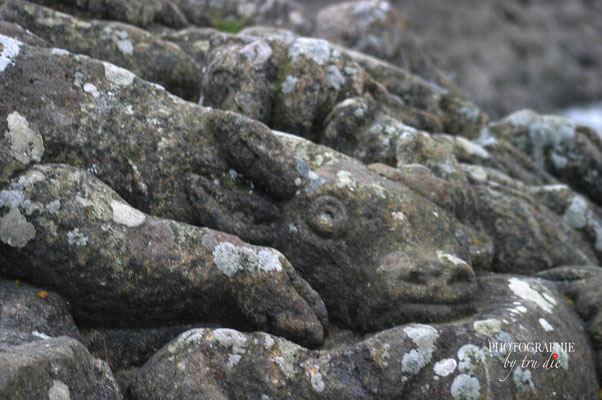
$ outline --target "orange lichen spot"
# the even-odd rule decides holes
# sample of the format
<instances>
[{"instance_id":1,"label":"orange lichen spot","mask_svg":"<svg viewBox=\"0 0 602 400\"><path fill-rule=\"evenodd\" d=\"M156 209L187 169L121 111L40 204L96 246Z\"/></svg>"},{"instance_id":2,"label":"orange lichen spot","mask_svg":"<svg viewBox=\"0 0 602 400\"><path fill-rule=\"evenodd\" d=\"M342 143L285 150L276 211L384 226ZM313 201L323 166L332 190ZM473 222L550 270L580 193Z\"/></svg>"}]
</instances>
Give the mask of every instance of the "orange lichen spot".
<instances>
[{"instance_id":1,"label":"orange lichen spot","mask_svg":"<svg viewBox=\"0 0 602 400\"><path fill-rule=\"evenodd\" d=\"M476 245L482 244L482 241L477 238L473 238L472 240L474 244L478 244Z\"/></svg>"},{"instance_id":2,"label":"orange lichen spot","mask_svg":"<svg viewBox=\"0 0 602 400\"><path fill-rule=\"evenodd\" d=\"M15 285L18 286L22 285L21 284L21 283L20 279L16 279L15 281Z\"/></svg>"},{"instance_id":3,"label":"orange lichen spot","mask_svg":"<svg viewBox=\"0 0 602 400\"><path fill-rule=\"evenodd\" d=\"M310 370L311 375L316 375L318 374L318 370L314 367L311 367Z\"/></svg>"},{"instance_id":4,"label":"orange lichen spot","mask_svg":"<svg viewBox=\"0 0 602 400\"><path fill-rule=\"evenodd\" d=\"M567 297L567 301L572 307L574 304L574 303L572 299L568 298Z\"/></svg>"},{"instance_id":5,"label":"orange lichen spot","mask_svg":"<svg viewBox=\"0 0 602 400\"><path fill-rule=\"evenodd\" d=\"M44 291L40 291L36 294L39 294L37 295L44 299L45 298L48 296L48 292Z\"/></svg>"}]
</instances>

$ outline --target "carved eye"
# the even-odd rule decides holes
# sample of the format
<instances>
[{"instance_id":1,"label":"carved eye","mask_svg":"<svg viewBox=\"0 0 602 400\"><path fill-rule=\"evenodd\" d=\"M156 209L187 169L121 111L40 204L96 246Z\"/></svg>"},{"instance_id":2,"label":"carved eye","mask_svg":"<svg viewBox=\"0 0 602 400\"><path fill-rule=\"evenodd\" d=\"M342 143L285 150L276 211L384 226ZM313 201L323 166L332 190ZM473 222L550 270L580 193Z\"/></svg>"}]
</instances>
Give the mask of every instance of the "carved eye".
<instances>
[{"instance_id":1,"label":"carved eye","mask_svg":"<svg viewBox=\"0 0 602 400\"><path fill-rule=\"evenodd\" d=\"M311 214L308 217L308 222L313 231L317 234L324 237L329 237L336 236L346 229L347 217L344 205L339 200L334 197L328 196L320 196L313 202Z\"/></svg>"}]
</instances>

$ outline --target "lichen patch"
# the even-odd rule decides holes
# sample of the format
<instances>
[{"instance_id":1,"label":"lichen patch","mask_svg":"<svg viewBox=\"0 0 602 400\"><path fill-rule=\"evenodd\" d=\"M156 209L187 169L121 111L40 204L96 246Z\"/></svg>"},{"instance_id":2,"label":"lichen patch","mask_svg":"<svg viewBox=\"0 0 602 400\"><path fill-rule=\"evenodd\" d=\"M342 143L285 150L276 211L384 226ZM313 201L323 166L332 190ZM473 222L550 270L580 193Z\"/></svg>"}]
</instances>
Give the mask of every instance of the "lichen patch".
<instances>
[{"instance_id":1,"label":"lichen patch","mask_svg":"<svg viewBox=\"0 0 602 400\"><path fill-rule=\"evenodd\" d=\"M114 65L114 64L103 62L105 70L105 78L110 82L122 87L131 85L133 83L135 76L133 73L123 68Z\"/></svg>"},{"instance_id":2,"label":"lichen patch","mask_svg":"<svg viewBox=\"0 0 602 400\"><path fill-rule=\"evenodd\" d=\"M16 111L8 115L7 119L8 125L8 130L4 135L10 142L11 155L18 161L25 165L29 164L33 161L40 162L44 152L44 145L42 137L39 133L34 132L29 126L28 120Z\"/></svg>"},{"instance_id":3,"label":"lichen patch","mask_svg":"<svg viewBox=\"0 0 602 400\"><path fill-rule=\"evenodd\" d=\"M4 35L0 35L0 72L4 71L8 65L14 65L14 60L18 55L20 51L20 42L14 39Z\"/></svg>"},{"instance_id":4,"label":"lichen patch","mask_svg":"<svg viewBox=\"0 0 602 400\"><path fill-rule=\"evenodd\" d=\"M4 243L12 247L19 248L25 247L29 241L35 238L36 234L35 227L30 223L27 220L20 212L17 208L12 208L9 213L0 220L0 240Z\"/></svg>"},{"instance_id":5,"label":"lichen patch","mask_svg":"<svg viewBox=\"0 0 602 400\"><path fill-rule=\"evenodd\" d=\"M121 201L113 200L111 203L113 214L113 219L116 223L130 227L135 227L140 225L145 222L146 217L143 213L133 208L127 204Z\"/></svg>"},{"instance_id":6,"label":"lichen patch","mask_svg":"<svg viewBox=\"0 0 602 400\"><path fill-rule=\"evenodd\" d=\"M522 280L518 278L509 278L509 287L514 293L514 294L523 299L534 303L547 313L551 313L556 303L556 301L550 296L548 296L544 293L543 295L538 291L532 288L529 283Z\"/></svg>"}]
</instances>

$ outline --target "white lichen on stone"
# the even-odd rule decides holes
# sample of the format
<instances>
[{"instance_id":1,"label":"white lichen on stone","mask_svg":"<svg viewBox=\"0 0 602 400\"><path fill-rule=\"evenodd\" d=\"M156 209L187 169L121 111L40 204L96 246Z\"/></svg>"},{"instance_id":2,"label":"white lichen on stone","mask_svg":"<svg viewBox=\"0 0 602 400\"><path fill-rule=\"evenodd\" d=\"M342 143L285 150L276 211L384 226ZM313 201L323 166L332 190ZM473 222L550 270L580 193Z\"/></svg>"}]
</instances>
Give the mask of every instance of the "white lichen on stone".
<instances>
[{"instance_id":1,"label":"white lichen on stone","mask_svg":"<svg viewBox=\"0 0 602 400\"><path fill-rule=\"evenodd\" d=\"M414 324L404 328L405 334L413 340L417 347L404 355L402 362L402 371L404 374L415 375L426 365L430 362L433 353L435 349L435 343L439 336L439 335L436 329L428 325L422 325Z\"/></svg>"},{"instance_id":2,"label":"white lichen on stone","mask_svg":"<svg viewBox=\"0 0 602 400\"><path fill-rule=\"evenodd\" d=\"M88 237L83 234L78 228L76 228L71 231L68 232L67 235L69 245L75 245L79 247L88 245Z\"/></svg>"},{"instance_id":3,"label":"white lichen on stone","mask_svg":"<svg viewBox=\"0 0 602 400\"><path fill-rule=\"evenodd\" d=\"M548 313L552 313L553 308L556 304L556 300L548 295L545 297L539 292L531 287L529 283L525 281L518 278L513 277L509 279L509 287L513 292L517 296L525 300L529 301L535 304Z\"/></svg>"},{"instance_id":4,"label":"white lichen on stone","mask_svg":"<svg viewBox=\"0 0 602 400\"><path fill-rule=\"evenodd\" d=\"M476 156L482 159L488 159L492 157L489 152L480 145L472 142L462 137L458 136L455 137L457 145L459 145L464 151L470 155Z\"/></svg>"},{"instance_id":5,"label":"white lichen on stone","mask_svg":"<svg viewBox=\"0 0 602 400\"><path fill-rule=\"evenodd\" d=\"M501 332L501 323L498 319L490 319L474 321L473 324L475 331L482 335L490 337L496 334Z\"/></svg>"},{"instance_id":6,"label":"white lichen on stone","mask_svg":"<svg viewBox=\"0 0 602 400\"><path fill-rule=\"evenodd\" d=\"M271 250L265 249L261 250L257 253L252 247L238 246L228 242L224 242L217 245L213 251L213 255L215 266L224 274L231 277L241 270L246 269L252 272L258 271L269 272L282 272L282 265L279 258L279 254Z\"/></svg>"},{"instance_id":7,"label":"white lichen on stone","mask_svg":"<svg viewBox=\"0 0 602 400\"><path fill-rule=\"evenodd\" d=\"M566 351L559 349L556 350L558 356L557 360L559 361L560 365L563 369L568 370L569 366L569 355Z\"/></svg>"},{"instance_id":8,"label":"white lichen on stone","mask_svg":"<svg viewBox=\"0 0 602 400\"><path fill-rule=\"evenodd\" d=\"M456 360L452 358L447 358L449 359L444 359L439 361L435 363L433 369L435 373L439 376L443 377L447 376L453 372L457 368L457 364Z\"/></svg>"},{"instance_id":9,"label":"white lichen on stone","mask_svg":"<svg viewBox=\"0 0 602 400\"><path fill-rule=\"evenodd\" d=\"M546 332L550 331L554 331L554 329L552 325L546 320L543 318L539 318L538 322L543 328Z\"/></svg>"},{"instance_id":10,"label":"white lichen on stone","mask_svg":"<svg viewBox=\"0 0 602 400\"><path fill-rule=\"evenodd\" d=\"M437 255L439 260L444 263L451 263L457 266L460 265L468 265L468 263L454 255L440 251L437 251Z\"/></svg>"},{"instance_id":11,"label":"white lichen on stone","mask_svg":"<svg viewBox=\"0 0 602 400\"><path fill-rule=\"evenodd\" d=\"M4 136L9 140L11 151L11 155L18 161L26 165L33 161L40 162L44 152L44 145L42 136L31 129L27 120L22 115L15 111L8 115L7 119L8 125L8 130Z\"/></svg>"},{"instance_id":12,"label":"white lichen on stone","mask_svg":"<svg viewBox=\"0 0 602 400\"><path fill-rule=\"evenodd\" d=\"M65 56L71 54L69 51L61 48L54 48L51 50L51 54L57 56Z\"/></svg>"},{"instance_id":13,"label":"white lichen on stone","mask_svg":"<svg viewBox=\"0 0 602 400\"><path fill-rule=\"evenodd\" d=\"M279 340L277 344L277 352L280 354L277 356L272 358L272 360L278 367L283 374L289 379L293 379L296 374L296 367L298 364L299 358L301 351L301 347L291 342L283 340Z\"/></svg>"},{"instance_id":14,"label":"white lichen on stone","mask_svg":"<svg viewBox=\"0 0 602 400\"><path fill-rule=\"evenodd\" d=\"M239 52L240 54L245 56L250 63L256 65L260 65L266 62L270 58L272 54L272 50L268 43L263 40L257 40L242 48Z\"/></svg>"},{"instance_id":15,"label":"white lichen on stone","mask_svg":"<svg viewBox=\"0 0 602 400\"><path fill-rule=\"evenodd\" d=\"M566 159L565 154L570 146L570 142L574 139L576 126L573 122L557 116L549 115L539 115L530 110L521 110L510 115L500 122L527 129L528 134L531 144L533 157L537 166L544 168L546 152L550 148L551 154L555 154L556 158L552 160L556 169L562 169L566 164Z\"/></svg>"},{"instance_id":16,"label":"white lichen on stone","mask_svg":"<svg viewBox=\"0 0 602 400\"><path fill-rule=\"evenodd\" d=\"M112 200L111 205L112 210L113 214L113 222L130 227L135 227L140 225L144 222L146 218L145 214L135 209L129 205L121 201L116 200Z\"/></svg>"},{"instance_id":17,"label":"white lichen on stone","mask_svg":"<svg viewBox=\"0 0 602 400\"><path fill-rule=\"evenodd\" d=\"M60 209L61 205L60 200L54 200L46 205L46 209L48 213L55 216L57 215Z\"/></svg>"},{"instance_id":18,"label":"white lichen on stone","mask_svg":"<svg viewBox=\"0 0 602 400\"><path fill-rule=\"evenodd\" d=\"M125 40L118 40L117 42L117 46L118 48L123 54L128 55L133 55L134 47L131 41L127 39L123 39Z\"/></svg>"},{"instance_id":19,"label":"white lichen on stone","mask_svg":"<svg viewBox=\"0 0 602 400\"><path fill-rule=\"evenodd\" d=\"M340 71L336 65L329 65L327 68L325 82L327 87L337 90L340 90L345 83L345 78Z\"/></svg>"},{"instance_id":20,"label":"white lichen on stone","mask_svg":"<svg viewBox=\"0 0 602 400\"><path fill-rule=\"evenodd\" d=\"M23 203L24 199L24 192L21 190L4 190L0 192L0 208L7 207L13 209L19 207Z\"/></svg>"},{"instance_id":21,"label":"white lichen on stone","mask_svg":"<svg viewBox=\"0 0 602 400\"><path fill-rule=\"evenodd\" d=\"M336 177L337 178L336 185L339 188L344 189L346 188L352 191L354 191L356 187L356 182L352 179L352 175L350 171L341 171L337 172Z\"/></svg>"},{"instance_id":22,"label":"white lichen on stone","mask_svg":"<svg viewBox=\"0 0 602 400\"><path fill-rule=\"evenodd\" d=\"M461 346L457 353L459 362L458 365L458 369L460 373L474 374L475 365L480 364L485 362L485 355L481 349L476 346L472 344L468 344Z\"/></svg>"},{"instance_id":23,"label":"white lichen on stone","mask_svg":"<svg viewBox=\"0 0 602 400\"><path fill-rule=\"evenodd\" d=\"M222 328L213 330L210 341L217 342L223 347L232 350L226 365L228 369L231 369L237 365L246 351L247 339L244 334L234 330Z\"/></svg>"},{"instance_id":24,"label":"white lichen on stone","mask_svg":"<svg viewBox=\"0 0 602 400\"><path fill-rule=\"evenodd\" d=\"M310 38L297 38L293 44L289 49L288 55L294 63L301 57L312 60L319 65L323 65L330 59L331 53L331 49L329 44L326 40Z\"/></svg>"},{"instance_id":25,"label":"white lichen on stone","mask_svg":"<svg viewBox=\"0 0 602 400\"><path fill-rule=\"evenodd\" d=\"M119 86L128 86L132 84L135 78L135 74L123 68L117 66L113 64L107 62L103 62L104 67L105 71L105 78L110 82Z\"/></svg>"},{"instance_id":26,"label":"white lichen on stone","mask_svg":"<svg viewBox=\"0 0 602 400\"><path fill-rule=\"evenodd\" d=\"M488 173L486 169L480 166L474 165L463 165L462 167L464 170L469 176L473 181L483 183L487 182L488 177Z\"/></svg>"},{"instance_id":27,"label":"white lichen on stone","mask_svg":"<svg viewBox=\"0 0 602 400\"><path fill-rule=\"evenodd\" d=\"M52 337L42 332L40 332L36 330L35 330L31 332L32 335L45 340L50 339Z\"/></svg>"},{"instance_id":28,"label":"white lichen on stone","mask_svg":"<svg viewBox=\"0 0 602 400\"><path fill-rule=\"evenodd\" d=\"M14 39L4 35L0 35L0 72L4 71L8 65L14 65L14 60L18 55L20 51L20 42Z\"/></svg>"},{"instance_id":29,"label":"white lichen on stone","mask_svg":"<svg viewBox=\"0 0 602 400\"><path fill-rule=\"evenodd\" d=\"M54 379L52 387L48 391L48 400L70 400L70 391L68 386L59 380Z\"/></svg>"},{"instance_id":30,"label":"white lichen on stone","mask_svg":"<svg viewBox=\"0 0 602 400\"><path fill-rule=\"evenodd\" d=\"M31 240L35 238L36 234L35 227L30 223L27 220L20 212L17 208L12 208L0 221L0 240L4 243L12 247L19 248L23 248Z\"/></svg>"},{"instance_id":31,"label":"white lichen on stone","mask_svg":"<svg viewBox=\"0 0 602 400\"><path fill-rule=\"evenodd\" d=\"M517 366L513 373L513 380L516 387L518 393L523 394L529 393L534 394L535 390L534 384L532 380L532 376L531 371L527 369L523 370L520 366Z\"/></svg>"},{"instance_id":32,"label":"white lichen on stone","mask_svg":"<svg viewBox=\"0 0 602 400\"><path fill-rule=\"evenodd\" d=\"M319 366L317 366L310 370L311 379L310 377L311 386L315 391L320 393L324 391L325 387L325 386L322 375L319 371Z\"/></svg>"},{"instance_id":33,"label":"white lichen on stone","mask_svg":"<svg viewBox=\"0 0 602 400\"><path fill-rule=\"evenodd\" d=\"M456 400L477 400L480 396L480 384L477 378L465 374L461 374L455 377L450 390L452 397Z\"/></svg>"},{"instance_id":34,"label":"white lichen on stone","mask_svg":"<svg viewBox=\"0 0 602 400\"><path fill-rule=\"evenodd\" d=\"M571 199L570 204L563 216L563 220L571 227L575 229L581 229L587 226L588 221L588 217L589 211L587 203L581 196L576 196Z\"/></svg>"},{"instance_id":35,"label":"white lichen on stone","mask_svg":"<svg viewBox=\"0 0 602 400\"><path fill-rule=\"evenodd\" d=\"M298 82L298 78L295 77L288 74L282 84L281 89L284 94L289 94L293 92L295 90L297 82Z\"/></svg>"},{"instance_id":36,"label":"white lichen on stone","mask_svg":"<svg viewBox=\"0 0 602 400\"><path fill-rule=\"evenodd\" d=\"M94 98L96 98L100 96L100 93L95 85L91 83L85 83L83 87L83 90L87 93L91 94Z\"/></svg>"}]
</instances>

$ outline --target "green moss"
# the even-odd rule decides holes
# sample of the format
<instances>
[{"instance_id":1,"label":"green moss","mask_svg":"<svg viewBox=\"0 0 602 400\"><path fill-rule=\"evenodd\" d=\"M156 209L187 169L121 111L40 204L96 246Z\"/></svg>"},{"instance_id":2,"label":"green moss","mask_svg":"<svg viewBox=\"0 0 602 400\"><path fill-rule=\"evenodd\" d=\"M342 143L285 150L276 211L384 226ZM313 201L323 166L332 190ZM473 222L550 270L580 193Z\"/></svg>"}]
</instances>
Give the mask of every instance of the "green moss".
<instances>
[{"instance_id":1,"label":"green moss","mask_svg":"<svg viewBox=\"0 0 602 400\"><path fill-rule=\"evenodd\" d=\"M223 32L235 34L240 32L245 26L244 22L239 21L235 21L230 19L226 19L224 20L220 20L213 23L212 27Z\"/></svg>"}]
</instances>

